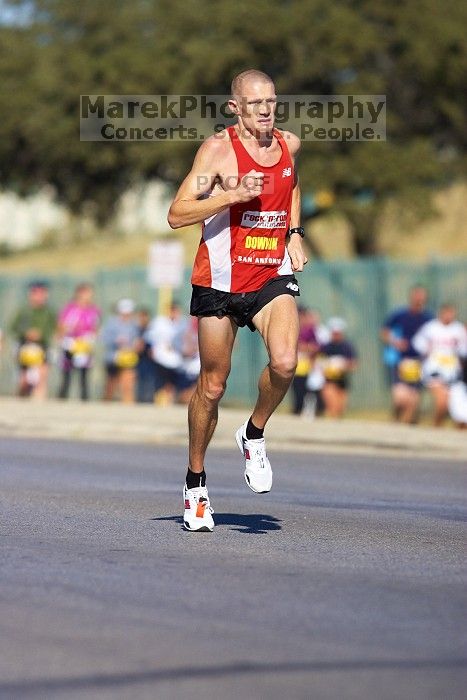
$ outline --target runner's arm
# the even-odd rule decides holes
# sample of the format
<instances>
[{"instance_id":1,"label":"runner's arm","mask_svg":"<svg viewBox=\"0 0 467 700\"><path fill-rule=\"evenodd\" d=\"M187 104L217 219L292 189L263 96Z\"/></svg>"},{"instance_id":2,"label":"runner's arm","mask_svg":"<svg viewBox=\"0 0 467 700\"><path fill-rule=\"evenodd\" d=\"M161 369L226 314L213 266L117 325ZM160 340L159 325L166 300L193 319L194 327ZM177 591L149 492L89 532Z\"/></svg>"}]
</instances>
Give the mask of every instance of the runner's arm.
<instances>
[{"instance_id":1,"label":"runner's arm","mask_svg":"<svg viewBox=\"0 0 467 700\"><path fill-rule=\"evenodd\" d=\"M198 223L228 208L237 202L248 201L261 194L263 183L264 174L256 171L250 171L235 188L228 189L216 195L203 198L212 188L219 175L220 165L228 156L229 142L211 136L199 149L190 172L181 185L171 205L168 216L168 222L171 228L178 228Z\"/></svg>"},{"instance_id":2,"label":"runner's arm","mask_svg":"<svg viewBox=\"0 0 467 700\"><path fill-rule=\"evenodd\" d=\"M298 153L300 146L300 140L294 135L289 132L285 132L284 136L286 140L294 166L294 187L292 192L290 228L300 227L301 205L301 192L297 172L295 166L295 159ZM287 247L291 260L293 271L303 271L303 267L308 261L302 246L302 239L300 235L295 233L290 236L288 242Z\"/></svg>"}]
</instances>

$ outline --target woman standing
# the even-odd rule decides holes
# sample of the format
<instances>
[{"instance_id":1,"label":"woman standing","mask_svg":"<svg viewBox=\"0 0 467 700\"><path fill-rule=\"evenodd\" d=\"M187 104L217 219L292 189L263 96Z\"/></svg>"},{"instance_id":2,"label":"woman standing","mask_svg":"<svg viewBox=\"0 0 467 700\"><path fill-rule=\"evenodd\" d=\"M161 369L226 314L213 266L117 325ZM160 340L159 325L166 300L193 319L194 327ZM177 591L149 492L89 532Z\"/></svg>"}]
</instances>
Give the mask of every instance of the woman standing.
<instances>
[{"instance_id":1,"label":"woman standing","mask_svg":"<svg viewBox=\"0 0 467 700\"><path fill-rule=\"evenodd\" d=\"M88 373L92 363L93 352L101 315L99 308L93 303L94 289L90 283L81 283L75 290L73 299L60 311L58 319L58 337L61 348L61 358L62 380L58 398L64 399L68 398L72 375L75 369L79 374L80 380L80 396L83 401L89 399L88 382Z\"/></svg>"}]
</instances>

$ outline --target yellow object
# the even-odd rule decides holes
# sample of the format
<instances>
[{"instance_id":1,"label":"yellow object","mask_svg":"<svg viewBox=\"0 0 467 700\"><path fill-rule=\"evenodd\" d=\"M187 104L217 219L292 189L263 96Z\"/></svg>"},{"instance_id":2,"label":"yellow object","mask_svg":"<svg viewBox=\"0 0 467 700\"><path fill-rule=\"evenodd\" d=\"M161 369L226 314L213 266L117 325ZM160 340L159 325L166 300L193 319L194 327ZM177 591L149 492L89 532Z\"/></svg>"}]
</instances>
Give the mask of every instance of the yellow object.
<instances>
[{"instance_id":1,"label":"yellow object","mask_svg":"<svg viewBox=\"0 0 467 700\"><path fill-rule=\"evenodd\" d=\"M45 352L43 348L36 343L28 343L21 346L19 353L19 361L22 366L29 367L35 367L43 365L45 361Z\"/></svg>"},{"instance_id":2,"label":"yellow object","mask_svg":"<svg viewBox=\"0 0 467 700\"><path fill-rule=\"evenodd\" d=\"M449 369L455 369L458 365L458 360L456 356L452 355L448 355L440 353L435 353L433 356L433 360L437 362L442 368Z\"/></svg>"},{"instance_id":3,"label":"yellow object","mask_svg":"<svg viewBox=\"0 0 467 700\"><path fill-rule=\"evenodd\" d=\"M89 341L84 338L76 338L73 342L70 351L73 354L89 355L92 350L92 345Z\"/></svg>"},{"instance_id":4,"label":"yellow object","mask_svg":"<svg viewBox=\"0 0 467 700\"><path fill-rule=\"evenodd\" d=\"M307 376L311 368L311 362L308 356L304 355L299 355L298 360L296 371L296 376Z\"/></svg>"},{"instance_id":5,"label":"yellow object","mask_svg":"<svg viewBox=\"0 0 467 700\"><path fill-rule=\"evenodd\" d=\"M326 208L331 207L335 200L335 196L333 192L329 190L320 190L315 193L314 198L316 203L319 208Z\"/></svg>"},{"instance_id":6,"label":"yellow object","mask_svg":"<svg viewBox=\"0 0 467 700\"><path fill-rule=\"evenodd\" d=\"M331 380L338 380L342 379L346 372L346 360L344 357L335 355L337 356L332 356L325 359L323 365L323 373L326 379Z\"/></svg>"},{"instance_id":7,"label":"yellow object","mask_svg":"<svg viewBox=\"0 0 467 700\"><path fill-rule=\"evenodd\" d=\"M130 349L122 349L116 352L115 359L115 365L122 369L127 369L134 368L138 361L138 355L134 350Z\"/></svg>"},{"instance_id":8,"label":"yellow object","mask_svg":"<svg viewBox=\"0 0 467 700\"><path fill-rule=\"evenodd\" d=\"M398 367L398 372L399 378L403 381L407 383L418 383L421 379L421 364L419 360L412 358L404 358L400 363Z\"/></svg>"}]
</instances>

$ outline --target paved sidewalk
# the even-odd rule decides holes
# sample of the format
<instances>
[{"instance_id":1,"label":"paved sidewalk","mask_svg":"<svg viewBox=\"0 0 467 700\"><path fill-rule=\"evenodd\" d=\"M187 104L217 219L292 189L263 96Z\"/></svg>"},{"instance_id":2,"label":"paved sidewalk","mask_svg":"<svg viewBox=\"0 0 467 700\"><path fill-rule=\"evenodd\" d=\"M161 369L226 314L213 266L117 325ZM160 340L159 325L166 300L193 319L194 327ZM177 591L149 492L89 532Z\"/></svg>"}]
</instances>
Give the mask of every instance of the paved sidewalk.
<instances>
[{"instance_id":1,"label":"paved sidewalk","mask_svg":"<svg viewBox=\"0 0 467 700\"><path fill-rule=\"evenodd\" d=\"M148 444L187 445L186 407L176 406L163 408L150 405L124 405L116 403L90 403L50 401L41 403L13 398L0 398L0 436L19 437L32 437ZM383 453L408 457L426 457L464 460L467 467L467 431L401 425L372 421L312 419L279 414L275 414L269 423L266 434L269 450L318 451L364 453ZM216 447L235 447L234 432L247 416L246 410L220 409L219 423L212 444Z\"/></svg>"}]
</instances>

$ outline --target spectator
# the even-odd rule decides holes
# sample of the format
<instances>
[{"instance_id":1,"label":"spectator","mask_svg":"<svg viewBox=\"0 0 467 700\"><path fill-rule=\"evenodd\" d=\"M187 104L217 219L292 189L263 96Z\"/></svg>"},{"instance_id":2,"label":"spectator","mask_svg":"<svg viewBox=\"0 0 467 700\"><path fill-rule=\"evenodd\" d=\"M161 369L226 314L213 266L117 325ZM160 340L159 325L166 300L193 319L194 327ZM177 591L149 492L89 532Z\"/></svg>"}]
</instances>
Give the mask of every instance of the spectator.
<instances>
[{"instance_id":1,"label":"spectator","mask_svg":"<svg viewBox=\"0 0 467 700\"><path fill-rule=\"evenodd\" d=\"M346 339L345 335L347 324L343 319L335 317L328 320L328 327L330 334L330 341L321 348L322 364L325 381L323 389L323 397L327 417L339 418L343 416L347 405L350 375L355 369L357 356L353 345Z\"/></svg>"},{"instance_id":2,"label":"spectator","mask_svg":"<svg viewBox=\"0 0 467 700\"><path fill-rule=\"evenodd\" d=\"M330 341L330 333L328 327L322 323L320 310L316 309L310 309L309 313L309 317L314 329L317 341L320 345L324 345Z\"/></svg>"},{"instance_id":3,"label":"spectator","mask_svg":"<svg viewBox=\"0 0 467 700\"><path fill-rule=\"evenodd\" d=\"M294 415L300 415L303 411L305 399L307 392L307 379L311 369L315 357L319 348L315 332L314 319L307 307L298 305L299 328L298 349L298 359L297 366L294 378L292 382L293 404L292 411Z\"/></svg>"},{"instance_id":4,"label":"spectator","mask_svg":"<svg viewBox=\"0 0 467 700\"><path fill-rule=\"evenodd\" d=\"M325 381L322 368L316 356L307 378L306 385L307 394L305 400L304 413L310 413L314 415L319 416L323 414L325 409L322 391ZM317 342L320 347L324 345L330 341L330 334L328 328L322 323L320 311L316 309L311 309L309 313L309 317L314 329Z\"/></svg>"},{"instance_id":5,"label":"spectator","mask_svg":"<svg viewBox=\"0 0 467 700\"><path fill-rule=\"evenodd\" d=\"M173 345L175 350L180 353L182 360L181 366L177 371L176 385L177 397L177 402L184 404L188 404L195 389L200 371L200 361L198 341L198 318L192 317L186 319L185 325L181 324L174 338Z\"/></svg>"},{"instance_id":6,"label":"spectator","mask_svg":"<svg viewBox=\"0 0 467 700\"><path fill-rule=\"evenodd\" d=\"M123 298L118 301L116 309L118 314L109 318L102 329L102 337L105 348L104 355L107 376L104 392L104 400L108 401L113 399L116 391L119 390L121 400L125 403L130 403L134 402L135 378L135 370L138 360L136 349L138 336L138 328L133 316L135 307L131 299Z\"/></svg>"},{"instance_id":7,"label":"spectator","mask_svg":"<svg viewBox=\"0 0 467 700\"><path fill-rule=\"evenodd\" d=\"M174 342L176 337L186 329L187 318L183 316L181 307L177 302L173 302L167 315L158 315L150 325L146 337L152 349L152 355L155 365L155 389L158 401L162 404L172 403L175 399L179 377L178 373L183 364L183 358L180 349L175 347Z\"/></svg>"},{"instance_id":8,"label":"spectator","mask_svg":"<svg viewBox=\"0 0 467 700\"><path fill-rule=\"evenodd\" d=\"M423 382L430 392L434 402L434 426L440 426L448 413L449 387L460 379L462 368L461 361L467 357L467 332L463 324L456 319L456 309L453 304L445 303L440 307L437 317L423 325L412 339L412 344L416 351L423 357L422 374Z\"/></svg>"},{"instance_id":9,"label":"spectator","mask_svg":"<svg viewBox=\"0 0 467 700\"><path fill-rule=\"evenodd\" d=\"M467 429L467 361L465 358L463 362L462 374L458 381L450 386L448 406L450 416L459 428L463 429Z\"/></svg>"},{"instance_id":10,"label":"spectator","mask_svg":"<svg viewBox=\"0 0 467 700\"><path fill-rule=\"evenodd\" d=\"M19 309L10 324L10 331L18 346L19 381L18 390L19 396L30 396L43 400L47 395L49 370L48 365L47 352L56 328L56 314L48 304L49 290L47 281L37 280L30 283L28 288L27 303Z\"/></svg>"},{"instance_id":11,"label":"spectator","mask_svg":"<svg viewBox=\"0 0 467 700\"><path fill-rule=\"evenodd\" d=\"M146 337L150 322L150 314L148 308L140 308L137 313L137 317L138 337L136 345L138 356L138 363L136 369L137 378L136 395L136 400L141 403L153 403L155 391L155 366L151 354L151 346Z\"/></svg>"},{"instance_id":12,"label":"spectator","mask_svg":"<svg viewBox=\"0 0 467 700\"><path fill-rule=\"evenodd\" d=\"M62 381L59 393L59 398L64 399L68 398L72 375L75 369L79 372L80 379L80 396L83 401L89 399L88 378L88 373L92 363L94 347L101 316L100 309L93 303L94 289L90 283L81 283L76 288L73 299L59 312L58 325L58 337L61 347L61 354L60 361L62 372Z\"/></svg>"},{"instance_id":13,"label":"spectator","mask_svg":"<svg viewBox=\"0 0 467 700\"><path fill-rule=\"evenodd\" d=\"M420 357L412 342L413 337L422 326L433 318L433 314L426 309L427 299L427 291L423 286L417 285L410 290L408 307L396 310L387 318L381 331L380 336L385 345L383 360L388 369L388 374L392 387L391 392L395 418L405 423L412 423L416 421L422 386Z\"/></svg>"}]
</instances>

